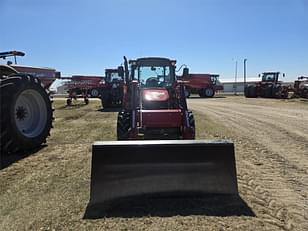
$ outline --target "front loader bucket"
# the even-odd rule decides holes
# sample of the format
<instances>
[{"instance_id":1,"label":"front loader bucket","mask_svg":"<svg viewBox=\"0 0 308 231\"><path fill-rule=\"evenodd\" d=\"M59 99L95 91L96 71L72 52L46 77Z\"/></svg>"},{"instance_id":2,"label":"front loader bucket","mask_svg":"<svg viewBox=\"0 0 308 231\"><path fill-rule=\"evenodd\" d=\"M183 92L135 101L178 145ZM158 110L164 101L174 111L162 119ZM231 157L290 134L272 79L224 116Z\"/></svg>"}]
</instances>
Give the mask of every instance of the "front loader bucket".
<instances>
[{"instance_id":1,"label":"front loader bucket","mask_svg":"<svg viewBox=\"0 0 308 231\"><path fill-rule=\"evenodd\" d=\"M130 197L160 194L182 195L194 193L203 194L238 194L234 150L233 143L225 141L191 140L167 140L151 141L112 141L94 142L92 149L92 161L91 184L90 200L89 207L99 204Z\"/></svg>"}]
</instances>

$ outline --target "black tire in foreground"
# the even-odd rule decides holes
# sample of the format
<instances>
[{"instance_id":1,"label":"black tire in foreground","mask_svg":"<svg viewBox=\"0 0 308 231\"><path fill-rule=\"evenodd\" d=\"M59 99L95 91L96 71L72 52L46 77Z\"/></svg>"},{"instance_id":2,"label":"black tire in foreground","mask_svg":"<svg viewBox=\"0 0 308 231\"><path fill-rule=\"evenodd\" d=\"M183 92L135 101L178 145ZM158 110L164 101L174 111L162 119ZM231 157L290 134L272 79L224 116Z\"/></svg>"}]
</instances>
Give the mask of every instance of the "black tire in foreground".
<instances>
[{"instance_id":1,"label":"black tire in foreground","mask_svg":"<svg viewBox=\"0 0 308 231\"><path fill-rule=\"evenodd\" d=\"M15 74L8 77L2 77L0 85L1 99L0 97L1 105L0 111L1 123L1 155L16 152L28 151L38 147L45 142L52 126L53 116L52 103L47 92L44 88L39 79L30 75L22 74Z\"/></svg>"},{"instance_id":2,"label":"black tire in foreground","mask_svg":"<svg viewBox=\"0 0 308 231\"><path fill-rule=\"evenodd\" d=\"M131 117L129 112L125 111L121 111L118 113L117 126L117 139L120 140L128 140L129 130L131 126Z\"/></svg>"}]
</instances>

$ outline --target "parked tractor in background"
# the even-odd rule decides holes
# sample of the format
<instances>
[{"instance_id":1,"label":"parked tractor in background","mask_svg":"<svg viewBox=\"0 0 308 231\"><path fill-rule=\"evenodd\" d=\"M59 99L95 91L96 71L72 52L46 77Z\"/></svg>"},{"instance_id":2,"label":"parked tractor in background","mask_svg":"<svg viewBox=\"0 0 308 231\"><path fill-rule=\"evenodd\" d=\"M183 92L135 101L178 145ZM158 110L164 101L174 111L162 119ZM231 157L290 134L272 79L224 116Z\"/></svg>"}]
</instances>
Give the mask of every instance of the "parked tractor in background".
<instances>
[{"instance_id":1,"label":"parked tractor in background","mask_svg":"<svg viewBox=\"0 0 308 231\"><path fill-rule=\"evenodd\" d=\"M123 89L124 81L123 76L119 75L118 71L119 69L120 68L116 69L105 69L105 77L101 91L101 99L102 105L104 108L115 107L120 107L122 106L123 94Z\"/></svg>"},{"instance_id":2,"label":"parked tractor in background","mask_svg":"<svg viewBox=\"0 0 308 231\"><path fill-rule=\"evenodd\" d=\"M267 98L288 98L288 93L289 89L287 86L283 86L282 82L279 79L280 72L264 72L262 75L262 81L257 82L254 84L250 84L245 86L244 91L245 97L250 98L260 97ZM284 78L285 74L283 74Z\"/></svg>"},{"instance_id":3,"label":"parked tractor in background","mask_svg":"<svg viewBox=\"0 0 308 231\"><path fill-rule=\"evenodd\" d=\"M119 141L101 141L93 143L92 150L91 185L90 200L87 210L96 212L100 210L108 209L112 201L118 201L123 198L145 197L170 195L181 196L207 194L238 194L233 142L224 141L195 140L195 122L192 112L188 110L185 95L184 81L176 79L175 70L176 61L165 58L149 57L129 61L130 67L129 71L127 61L124 56L124 67L119 67L120 76L124 76L124 92L122 110L118 113L117 128L117 137ZM188 68L183 68L183 74L184 78L189 75Z\"/></svg>"},{"instance_id":4,"label":"parked tractor in background","mask_svg":"<svg viewBox=\"0 0 308 231\"><path fill-rule=\"evenodd\" d=\"M302 76L297 78L299 79L294 82L293 91L294 92L293 96L295 97L299 97L306 98L308 99L308 77Z\"/></svg>"},{"instance_id":5,"label":"parked tractor in background","mask_svg":"<svg viewBox=\"0 0 308 231\"><path fill-rule=\"evenodd\" d=\"M190 76L184 77L185 85L185 93L186 97L188 97L192 94L199 94L199 96L203 98L206 97L213 97L217 91L222 90L224 89L222 84L220 83L218 74L189 74L189 75Z\"/></svg>"},{"instance_id":6,"label":"parked tractor in background","mask_svg":"<svg viewBox=\"0 0 308 231\"><path fill-rule=\"evenodd\" d=\"M0 110L1 126L1 137L0 141L1 145L0 164L1 166L1 156L11 153L28 151L37 147L46 141L46 139L52 126L52 113L53 115L52 103L48 89L52 82L59 76L59 72L57 72L53 69L17 65L16 56L25 56L23 52L16 51L0 52L0 58L6 59L7 57L14 56L15 60L15 64L9 61L7 65L0 65L0 78L1 106Z\"/></svg>"}]
</instances>

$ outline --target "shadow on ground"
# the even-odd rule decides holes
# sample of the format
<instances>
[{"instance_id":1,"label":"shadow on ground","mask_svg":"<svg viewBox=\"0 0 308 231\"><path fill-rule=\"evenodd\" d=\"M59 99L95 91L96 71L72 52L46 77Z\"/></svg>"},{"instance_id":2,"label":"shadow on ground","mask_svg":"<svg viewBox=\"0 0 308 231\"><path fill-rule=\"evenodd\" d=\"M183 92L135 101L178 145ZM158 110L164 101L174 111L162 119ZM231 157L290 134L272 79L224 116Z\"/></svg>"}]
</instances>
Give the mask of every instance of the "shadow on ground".
<instances>
[{"instance_id":1,"label":"shadow on ground","mask_svg":"<svg viewBox=\"0 0 308 231\"><path fill-rule=\"evenodd\" d=\"M193 196L183 197L142 197L138 197L123 199L108 204L101 204L88 206L84 215L84 219L97 219L105 217L122 217L126 218L150 216L169 217L179 215L184 216L195 215L218 216L224 217L227 216L255 216L254 212L249 208L245 201L238 195L205 195L207 196L191 197Z\"/></svg>"},{"instance_id":2,"label":"shadow on ground","mask_svg":"<svg viewBox=\"0 0 308 231\"><path fill-rule=\"evenodd\" d=\"M32 150L27 152L23 152L8 154L1 154L0 161L0 169L4 169L8 167L14 163L19 161L39 151L45 147L47 147L47 145L41 145L41 146Z\"/></svg>"},{"instance_id":3,"label":"shadow on ground","mask_svg":"<svg viewBox=\"0 0 308 231\"><path fill-rule=\"evenodd\" d=\"M207 100L221 98L226 98L226 96L221 96L207 97L201 98L203 97L195 96L191 96L187 99L203 99Z\"/></svg>"},{"instance_id":4,"label":"shadow on ground","mask_svg":"<svg viewBox=\"0 0 308 231\"><path fill-rule=\"evenodd\" d=\"M108 108L104 108L98 109L98 111L103 112L119 112L121 109L121 107L112 107Z\"/></svg>"},{"instance_id":5,"label":"shadow on ground","mask_svg":"<svg viewBox=\"0 0 308 231\"><path fill-rule=\"evenodd\" d=\"M58 109L65 109L80 108L85 106L88 104L83 103L80 103L76 104L68 105L66 104L57 108Z\"/></svg>"}]
</instances>

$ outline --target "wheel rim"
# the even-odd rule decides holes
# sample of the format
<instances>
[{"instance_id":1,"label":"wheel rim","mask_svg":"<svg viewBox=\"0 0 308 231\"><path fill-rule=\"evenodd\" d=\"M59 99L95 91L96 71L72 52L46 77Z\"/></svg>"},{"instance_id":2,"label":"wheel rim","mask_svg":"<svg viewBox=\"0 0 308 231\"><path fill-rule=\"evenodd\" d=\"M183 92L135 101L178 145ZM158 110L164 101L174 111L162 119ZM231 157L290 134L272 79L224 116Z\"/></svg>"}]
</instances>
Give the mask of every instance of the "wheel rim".
<instances>
[{"instance_id":1,"label":"wheel rim","mask_svg":"<svg viewBox=\"0 0 308 231\"><path fill-rule=\"evenodd\" d=\"M18 130L21 134L29 138L37 137L44 130L47 120L47 108L45 102L43 98L36 90L29 89L22 92L18 97L16 101L14 109L15 119L15 123Z\"/></svg>"},{"instance_id":2,"label":"wheel rim","mask_svg":"<svg viewBox=\"0 0 308 231\"><path fill-rule=\"evenodd\" d=\"M93 97L97 97L98 95L99 94L97 89L92 89L91 94Z\"/></svg>"},{"instance_id":3,"label":"wheel rim","mask_svg":"<svg viewBox=\"0 0 308 231\"><path fill-rule=\"evenodd\" d=\"M212 96L213 92L213 90L209 88L208 87L205 91L205 95L209 97Z\"/></svg>"}]
</instances>

